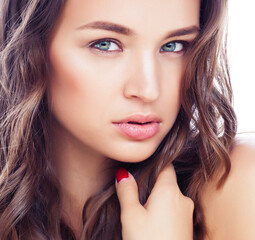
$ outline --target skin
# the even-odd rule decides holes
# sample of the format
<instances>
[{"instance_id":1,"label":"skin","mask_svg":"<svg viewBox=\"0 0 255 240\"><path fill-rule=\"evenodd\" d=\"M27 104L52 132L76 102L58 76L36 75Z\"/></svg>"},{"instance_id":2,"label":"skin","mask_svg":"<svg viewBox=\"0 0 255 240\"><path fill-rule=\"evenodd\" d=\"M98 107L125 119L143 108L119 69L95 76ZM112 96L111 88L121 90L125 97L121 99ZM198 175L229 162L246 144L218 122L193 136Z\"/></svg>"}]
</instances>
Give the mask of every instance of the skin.
<instances>
[{"instance_id":1,"label":"skin","mask_svg":"<svg viewBox=\"0 0 255 240\"><path fill-rule=\"evenodd\" d=\"M122 236L124 240L153 240L157 239L164 240L174 239L183 240L193 240L193 213L194 205L193 201L182 194L177 184L176 174L172 165L163 169L159 175L150 195L145 205L141 205L138 198L138 191L136 183L130 172L129 177L124 179L118 183L116 185L117 194L120 202L121 210Z\"/></svg>"},{"instance_id":2,"label":"skin","mask_svg":"<svg viewBox=\"0 0 255 240\"><path fill-rule=\"evenodd\" d=\"M251 240L255 238L255 231L254 227L255 217L255 189L254 185L255 181L255 134L240 134L236 140L230 154L231 160L231 170L228 178L222 188L217 189L217 182L221 173L221 172L203 187L201 194L201 198L205 216L205 221L207 226L208 234L205 240L223 240L227 239L236 240Z\"/></svg>"},{"instance_id":3,"label":"skin","mask_svg":"<svg viewBox=\"0 0 255 240\"><path fill-rule=\"evenodd\" d=\"M191 42L196 36L196 31L186 35L165 38L168 34L184 28L199 27L199 16L200 0L161 0L160 4L155 0L109 0L105 1L93 0L68 0L49 42L49 55L52 72L48 84L48 96L52 113L51 132L52 136L52 157L54 166L61 185L61 196L63 217L78 238L82 229L82 209L87 199L98 191L114 174L113 170L117 160L125 162L141 162L151 155L171 128L179 111L180 103L179 95L183 70L185 66L185 51L177 53L161 51L166 43L179 40ZM192 224L193 202L181 194L176 181L175 173L171 165L161 172L145 206L141 206L138 200L138 190L134 179L130 173L127 178L116 184L116 188L121 207L122 236L124 240L177 239L192 239ZM255 180L255 144L237 141L230 154L232 165L230 175L222 188L217 190L217 183L223 167L215 177L205 185L201 192L201 197L208 233L206 240L230 240L255 239L254 225L255 219L255 192L251 185ZM134 140L120 134L112 124L112 122L121 120L135 113L154 113L162 119L159 131L155 136L145 140ZM131 30L118 33L113 31L92 27L91 23L96 21L105 21L124 26ZM100 45L91 45L94 41L105 38L115 39L117 45L112 42L111 51L101 51L95 48ZM178 45L177 49L181 49L183 45Z\"/></svg>"},{"instance_id":4,"label":"skin","mask_svg":"<svg viewBox=\"0 0 255 240\"><path fill-rule=\"evenodd\" d=\"M167 34L176 30L193 26L199 26L199 1L175 1L163 0L160 5L155 1L106 1L95 1L69 0L66 5L58 25L53 34L49 47L49 52L52 69L52 76L49 82L49 90L50 106L58 124L68 132L70 140L74 138L87 148L102 155L123 161L134 162L140 161L150 156L155 150L174 123L180 106L179 93L183 71L185 64L184 53L160 52L160 48L165 44L174 40L182 40L191 41L195 38L196 33L183 36L165 39ZM160 117L162 121L159 133L154 137L145 141L134 141L119 134L112 125L112 122L123 119L134 113L153 113ZM110 31L79 27L97 21L105 21L119 24L127 27L136 33L132 36L127 36ZM115 51L102 52L88 46L93 41L104 38L110 38L119 40L121 47ZM130 12L135 12L131 18Z\"/></svg>"},{"instance_id":5,"label":"skin","mask_svg":"<svg viewBox=\"0 0 255 240\"><path fill-rule=\"evenodd\" d=\"M113 175L113 168L116 160L126 162L137 162L145 160L153 153L171 128L177 116L180 106L180 92L182 75L185 65L185 46L178 42L175 52L166 50L165 45L170 42L182 41L192 42L198 33L200 0L163 0L159 3L155 0L144 1L140 0L109 0L105 1L93 0L69 0L66 4L57 25L52 34L49 43L49 53L51 68L51 76L48 82L48 95L52 117L51 129L52 139L52 157L54 166L61 185L61 196L63 208L63 216L68 225L73 229L78 238L80 234L82 226L81 214L83 206L89 196L97 192ZM161 120L159 131L155 136L145 140L134 140L120 134L112 124L112 122L121 120L135 113L156 114ZM128 35L110 30L100 29L90 26L94 21L103 21L121 25L130 30ZM114 39L118 44L112 43L110 50L104 51L98 49L98 45L91 45L94 41L106 38ZM168 35L184 29L191 29L190 33L172 37ZM168 214L164 217L177 217L179 213L172 215L170 208ZM192 207L188 207L187 216L192 216ZM170 175L175 174L170 170Z\"/></svg>"},{"instance_id":6,"label":"skin","mask_svg":"<svg viewBox=\"0 0 255 240\"><path fill-rule=\"evenodd\" d=\"M203 240L224 240L228 239L235 240L253 240L255 236L254 221L255 223L255 189L254 185L255 181L255 134L241 134L237 136L230 152L231 170L227 180L221 188L217 188L218 181L225 170L223 165L215 176L203 186L200 193L200 197L205 219L207 233ZM162 171L145 206L140 205L137 194L137 186L131 175L116 185L121 207L121 211L123 234L125 240L143 239L145 240L152 239L193 239L192 234L192 220L193 202L189 199L181 194L176 182L177 181L170 166Z\"/></svg>"}]
</instances>

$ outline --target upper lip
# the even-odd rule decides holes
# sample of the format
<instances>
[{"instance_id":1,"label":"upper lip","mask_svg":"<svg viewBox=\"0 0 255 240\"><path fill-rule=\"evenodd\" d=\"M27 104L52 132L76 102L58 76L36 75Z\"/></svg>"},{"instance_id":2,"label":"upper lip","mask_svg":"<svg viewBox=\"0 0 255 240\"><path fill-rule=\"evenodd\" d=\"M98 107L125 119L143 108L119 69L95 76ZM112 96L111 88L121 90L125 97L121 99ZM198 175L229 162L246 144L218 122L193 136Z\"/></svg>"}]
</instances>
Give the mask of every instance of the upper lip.
<instances>
[{"instance_id":1,"label":"upper lip","mask_svg":"<svg viewBox=\"0 0 255 240\"><path fill-rule=\"evenodd\" d=\"M156 114L152 113L142 114L144 113L134 113L136 114L132 114L126 118L119 121L113 122L116 123L128 123L128 122L143 123L156 122L158 123L162 121Z\"/></svg>"}]
</instances>

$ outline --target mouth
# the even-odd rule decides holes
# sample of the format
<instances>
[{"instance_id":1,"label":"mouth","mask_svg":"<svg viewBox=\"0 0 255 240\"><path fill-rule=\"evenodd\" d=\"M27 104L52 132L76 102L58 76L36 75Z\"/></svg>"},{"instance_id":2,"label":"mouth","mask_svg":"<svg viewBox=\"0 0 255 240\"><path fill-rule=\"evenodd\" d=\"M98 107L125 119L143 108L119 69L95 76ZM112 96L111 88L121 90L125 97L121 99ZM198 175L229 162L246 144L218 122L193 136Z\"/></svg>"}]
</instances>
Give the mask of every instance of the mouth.
<instances>
[{"instance_id":1,"label":"mouth","mask_svg":"<svg viewBox=\"0 0 255 240\"><path fill-rule=\"evenodd\" d=\"M126 123L130 124L134 124L141 125L147 124L151 124L153 122L143 122L145 123L139 122L130 121Z\"/></svg>"},{"instance_id":2,"label":"mouth","mask_svg":"<svg viewBox=\"0 0 255 240\"><path fill-rule=\"evenodd\" d=\"M144 115L140 114L136 114L132 115L127 118L117 122L113 122L113 124L120 133L125 136L131 139L136 140L145 140L151 138L156 135L159 131L161 122L160 118L155 115L151 114Z\"/></svg>"}]
</instances>

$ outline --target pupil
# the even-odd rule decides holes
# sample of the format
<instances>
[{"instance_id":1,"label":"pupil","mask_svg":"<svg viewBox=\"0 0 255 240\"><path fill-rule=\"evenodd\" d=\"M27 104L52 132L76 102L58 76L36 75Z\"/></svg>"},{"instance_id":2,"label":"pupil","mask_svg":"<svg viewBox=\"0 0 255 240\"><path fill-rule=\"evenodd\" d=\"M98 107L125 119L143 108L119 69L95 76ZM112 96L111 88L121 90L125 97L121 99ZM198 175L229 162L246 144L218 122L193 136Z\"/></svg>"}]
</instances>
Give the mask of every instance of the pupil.
<instances>
[{"instance_id":1,"label":"pupil","mask_svg":"<svg viewBox=\"0 0 255 240\"><path fill-rule=\"evenodd\" d=\"M109 47L109 43L107 42L101 42L100 44L101 48L106 49Z\"/></svg>"},{"instance_id":2,"label":"pupil","mask_svg":"<svg viewBox=\"0 0 255 240\"><path fill-rule=\"evenodd\" d=\"M175 49L175 44L173 43L169 43L165 46L170 50L171 50L171 51Z\"/></svg>"}]
</instances>

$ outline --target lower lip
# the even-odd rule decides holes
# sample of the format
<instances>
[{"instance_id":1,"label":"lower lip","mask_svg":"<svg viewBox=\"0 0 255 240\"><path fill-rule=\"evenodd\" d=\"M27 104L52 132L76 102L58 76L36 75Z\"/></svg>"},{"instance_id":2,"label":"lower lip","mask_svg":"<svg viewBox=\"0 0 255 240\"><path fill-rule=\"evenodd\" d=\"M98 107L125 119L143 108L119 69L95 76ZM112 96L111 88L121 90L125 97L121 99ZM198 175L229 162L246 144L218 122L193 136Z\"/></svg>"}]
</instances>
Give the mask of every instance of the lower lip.
<instances>
[{"instance_id":1,"label":"lower lip","mask_svg":"<svg viewBox=\"0 0 255 240\"><path fill-rule=\"evenodd\" d=\"M159 127L160 123L158 122L151 122L153 123L141 124L143 125L138 124L122 123L114 123L114 126L124 135L130 138L137 140L144 140L152 137L157 134L158 130L159 132Z\"/></svg>"}]
</instances>

